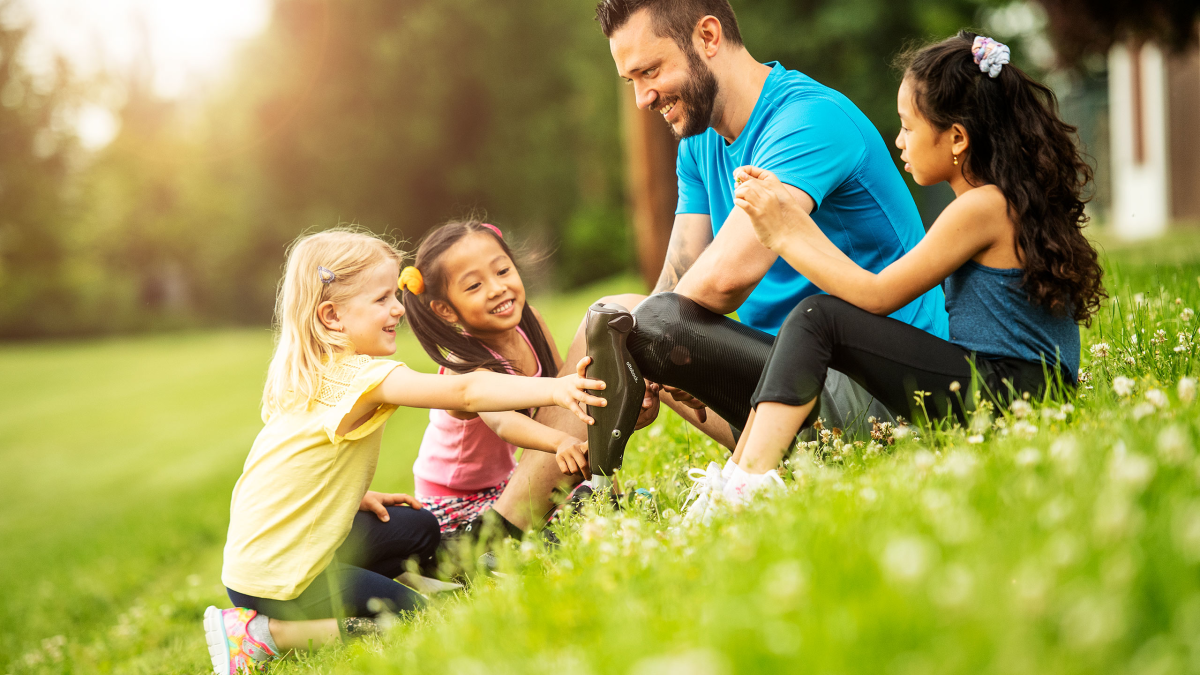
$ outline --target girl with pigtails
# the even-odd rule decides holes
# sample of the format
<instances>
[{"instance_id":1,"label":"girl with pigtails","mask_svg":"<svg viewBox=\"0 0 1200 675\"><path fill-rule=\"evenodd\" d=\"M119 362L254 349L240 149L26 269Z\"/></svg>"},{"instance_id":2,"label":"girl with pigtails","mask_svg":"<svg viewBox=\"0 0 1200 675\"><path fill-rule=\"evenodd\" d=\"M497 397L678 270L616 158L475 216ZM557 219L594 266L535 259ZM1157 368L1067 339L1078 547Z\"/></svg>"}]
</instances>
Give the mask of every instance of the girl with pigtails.
<instances>
[{"instance_id":1,"label":"girl with pigtails","mask_svg":"<svg viewBox=\"0 0 1200 675\"><path fill-rule=\"evenodd\" d=\"M738 468L725 486L725 497L737 504L780 482L775 470L799 429L815 416L814 406L829 368L845 373L894 412L907 415L920 391L930 416L965 420L973 378L1003 405L1012 395L1040 395L1053 383L1075 384L1079 362L1079 323L1087 324L1105 295L1097 255L1082 231L1086 223L1084 190L1093 175L1075 142L1075 128L1060 120L1054 93L1009 63L1009 47L965 30L954 37L901 56L904 74L897 98L901 127L895 142L907 170L921 186L947 181L957 197L940 215L918 246L877 274L861 268L834 246L772 173L748 165L736 171L735 201L750 217L760 241L825 292L802 301L783 324L752 400L754 408L734 455ZM948 341L885 316L938 284L943 286L950 330Z\"/></svg>"},{"instance_id":2,"label":"girl with pigtails","mask_svg":"<svg viewBox=\"0 0 1200 675\"><path fill-rule=\"evenodd\" d=\"M564 363L540 314L526 302L525 288L511 249L497 226L475 220L448 223L430 232L419 245L413 265L401 275L410 326L427 353L439 366L439 373L452 375L486 371L538 378L554 377ZM521 537L524 532L491 508L501 496L516 465L514 457L517 448L555 454L560 471L578 480L588 475L586 441L536 422L533 409L499 412L476 412L433 409L413 470L417 496L438 519L443 533L455 530L478 537L486 515L502 536Z\"/></svg>"},{"instance_id":3,"label":"girl with pigtails","mask_svg":"<svg viewBox=\"0 0 1200 675\"><path fill-rule=\"evenodd\" d=\"M222 574L233 609L207 608L203 623L215 674L224 675L262 671L267 661L290 649L306 649L374 629L371 618L382 612L408 612L423 606L421 595L394 580L412 565L429 569L440 541L437 519L410 495L369 492L386 421L401 406L488 412L558 405L591 422L583 405L604 405L604 401L585 390L603 389L604 383L582 377L587 360L581 360L576 374L558 378L529 378L482 371L452 378L415 372L389 357L396 352L395 331L406 311L398 296L402 256L392 245L365 232L333 230L300 238L291 249L277 299L277 344L268 370L262 405L263 429L256 438L234 490Z\"/></svg>"}]
</instances>

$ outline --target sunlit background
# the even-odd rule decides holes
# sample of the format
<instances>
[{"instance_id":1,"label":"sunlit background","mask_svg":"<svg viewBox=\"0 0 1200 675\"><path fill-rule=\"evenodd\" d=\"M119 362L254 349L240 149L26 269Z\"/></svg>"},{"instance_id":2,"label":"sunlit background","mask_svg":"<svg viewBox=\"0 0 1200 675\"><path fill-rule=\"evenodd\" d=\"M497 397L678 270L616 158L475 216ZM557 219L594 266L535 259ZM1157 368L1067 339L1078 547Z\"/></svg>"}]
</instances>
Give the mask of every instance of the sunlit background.
<instances>
[{"instance_id":1,"label":"sunlit background","mask_svg":"<svg viewBox=\"0 0 1200 675\"><path fill-rule=\"evenodd\" d=\"M540 288L566 289L635 269L652 278L654 265L646 241L663 241L672 211L653 223L635 214L646 186L627 182L629 159L643 150L625 128L635 120L594 17L594 0L534 0L518 3L469 0L0 0L0 338L24 338L238 324L267 325L285 245L303 232L352 222L411 244L438 222L482 214L543 254L546 263L527 276ZM779 61L845 93L869 116L889 143L896 131L894 55L909 43L948 36L965 26L975 26L1012 46L1014 62L1050 83L1097 169L1092 215L1137 235L1200 216L1200 191L1186 188L1199 180L1200 150L1187 102L1200 81L1191 35L1170 12L1187 3L1165 0L1168 14L1131 14L1148 26L1175 33L1169 49L1133 54L1103 23L1079 23L1075 0L734 1L746 42L757 59ZM927 223L949 200L948 188L910 188ZM674 184L668 160L655 178L669 197Z\"/></svg>"}]
</instances>

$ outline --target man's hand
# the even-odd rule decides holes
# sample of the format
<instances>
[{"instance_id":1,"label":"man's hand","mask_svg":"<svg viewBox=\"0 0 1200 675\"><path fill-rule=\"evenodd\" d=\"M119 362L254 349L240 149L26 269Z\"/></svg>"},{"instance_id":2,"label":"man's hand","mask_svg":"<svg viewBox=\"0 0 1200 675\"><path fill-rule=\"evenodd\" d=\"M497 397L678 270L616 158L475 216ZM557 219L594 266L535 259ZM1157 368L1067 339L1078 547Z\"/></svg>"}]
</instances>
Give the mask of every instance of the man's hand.
<instances>
[{"instance_id":1,"label":"man's hand","mask_svg":"<svg viewBox=\"0 0 1200 675\"><path fill-rule=\"evenodd\" d=\"M590 466L587 458L588 446L586 442L573 437L569 437L560 443L555 452L558 466L564 475L582 474L585 480L591 478Z\"/></svg>"},{"instance_id":2,"label":"man's hand","mask_svg":"<svg viewBox=\"0 0 1200 675\"><path fill-rule=\"evenodd\" d=\"M638 430L650 425L655 421L659 413L659 393L661 386L647 379L645 381L645 394L641 406L641 410L634 429Z\"/></svg>"},{"instance_id":3,"label":"man's hand","mask_svg":"<svg viewBox=\"0 0 1200 675\"><path fill-rule=\"evenodd\" d=\"M707 419L706 406L698 399L678 388L662 385L662 388L676 401L696 411L699 423L705 423Z\"/></svg>"},{"instance_id":4,"label":"man's hand","mask_svg":"<svg viewBox=\"0 0 1200 675\"><path fill-rule=\"evenodd\" d=\"M359 511L372 512L383 522L388 522L390 518L386 506L406 505L418 509L423 508L423 503L410 495L399 493L382 493L368 490L360 502Z\"/></svg>"}]
</instances>

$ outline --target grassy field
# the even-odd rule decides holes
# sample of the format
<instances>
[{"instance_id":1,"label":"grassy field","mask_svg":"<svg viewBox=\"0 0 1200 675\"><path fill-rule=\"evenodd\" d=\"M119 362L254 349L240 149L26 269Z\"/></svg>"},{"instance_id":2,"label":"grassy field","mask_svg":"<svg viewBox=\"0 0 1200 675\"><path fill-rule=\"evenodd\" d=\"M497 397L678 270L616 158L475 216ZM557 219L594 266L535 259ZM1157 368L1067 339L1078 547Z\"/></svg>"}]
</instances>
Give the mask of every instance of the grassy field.
<instances>
[{"instance_id":1,"label":"grassy field","mask_svg":"<svg viewBox=\"0 0 1200 675\"><path fill-rule=\"evenodd\" d=\"M1198 405L1179 379L1198 375L1195 343L1200 309L1200 235L1184 232L1153 244L1109 249L1106 265L1112 301L1084 337L1089 386L1069 401L1047 401L979 417L970 429L909 429L891 444L827 442L801 449L788 463L789 491L783 496L694 532L674 528L688 469L722 454L670 414L633 440L626 458L625 486L652 488L656 502L619 513L591 513L554 553L531 542L502 554L506 576L482 581L467 593L437 599L430 610L386 636L283 661L272 672L421 673L721 673L807 670L834 673L1200 672L1200 477ZM0 660L9 672L203 673L207 664L198 621L206 604L227 604L218 577L230 490L259 423L255 407L271 339L265 331L244 331L112 341L0 347L0 369L8 386L0 396L0 598ZM375 486L405 491L426 413L402 410L389 425ZM626 279L539 304L560 343L568 338L588 300L636 285ZM409 336L399 350L418 369L429 366Z\"/></svg>"}]
</instances>

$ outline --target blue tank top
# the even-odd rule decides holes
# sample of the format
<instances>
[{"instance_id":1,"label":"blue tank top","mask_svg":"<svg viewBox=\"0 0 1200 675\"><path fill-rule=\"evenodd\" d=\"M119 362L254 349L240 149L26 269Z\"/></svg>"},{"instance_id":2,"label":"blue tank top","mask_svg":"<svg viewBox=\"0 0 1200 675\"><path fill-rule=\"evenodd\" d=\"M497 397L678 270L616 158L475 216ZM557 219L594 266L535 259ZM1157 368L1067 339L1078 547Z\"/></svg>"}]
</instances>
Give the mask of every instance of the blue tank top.
<instances>
[{"instance_id":1,"label":"blue tank top","mask_svg":"<svg viewBox=\"0 0 1200 675\"><path fill-rule=\"evenodd\" d=\"M1023 270L991 268L969 260L943 282L946 306L949 317L950 341L985 358L1005 357L1037 362L1044 360L1051 367L1059 363L1066 381L1075 382L1079 366L1080 340L1078 326L1070 315L1056 316L1029 301L1021 285Z\"/></svg>"}]
</instances>

